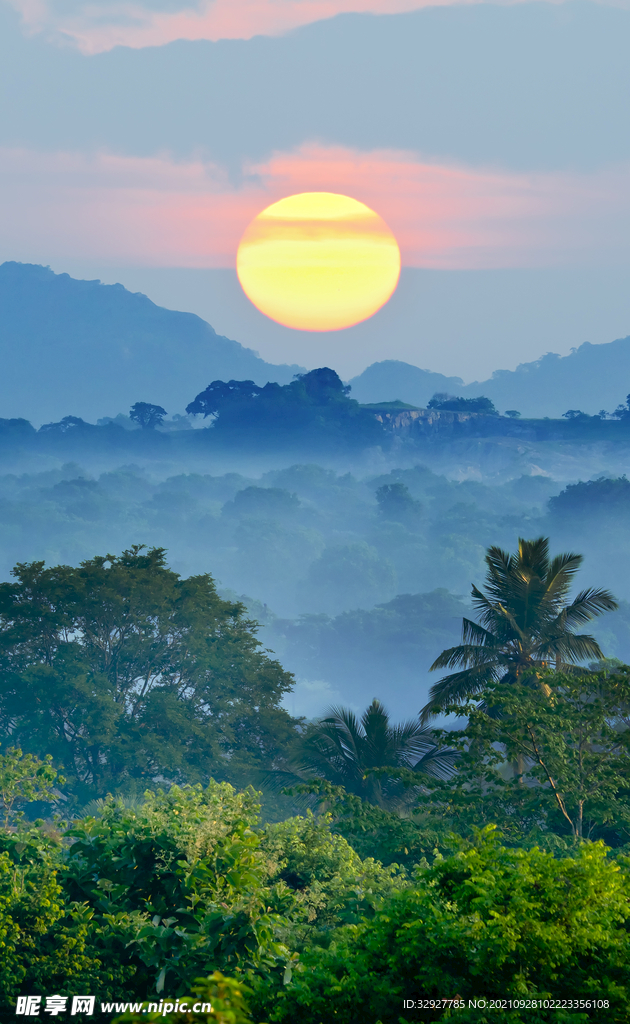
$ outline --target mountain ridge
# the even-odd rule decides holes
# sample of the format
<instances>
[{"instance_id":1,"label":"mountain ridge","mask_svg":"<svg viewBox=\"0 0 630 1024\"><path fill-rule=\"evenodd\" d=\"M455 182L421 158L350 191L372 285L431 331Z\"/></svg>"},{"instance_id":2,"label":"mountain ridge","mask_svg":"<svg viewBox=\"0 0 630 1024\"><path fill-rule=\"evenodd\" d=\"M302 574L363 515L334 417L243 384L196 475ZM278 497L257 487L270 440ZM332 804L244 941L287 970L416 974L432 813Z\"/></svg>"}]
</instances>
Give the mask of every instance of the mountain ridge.
<instances>
[{"instance_id":1,"label":"mountain ridge","mask_svg":"<svg viewBox=\"0 0 630 1024\"><path fill-rule=\"evenodd\" d=\"M98 281L79 280L35 264L9 262L0 265L0 350L4 371L0 381L0 418L23 418L39 424L72 415L89 421L127 411L137 400L161 404L169 414L180 413L212 380L251 380L262 386L268 382L289 383L303 366L267 363L255 351L219 334L196 314L163 308L139 292L132 293L119 284L105 285ZM464 397L487 396L501 412L514 408L526 417L558 417L571 408L591 414L616 408L630 391L630 336L595 345L586 341L565 357L550 352L513 370L497 369L489 379L467 384L459 377L429 371L400 360L378 360L349 381L353 398L364 404L398 400L424 408L434 393L441 391Z\"/></svg>"},{"instance_id":2,"label":"mountain ridge","mask_svg":"<svg viewBox=\"0 0 630 1024\"><path fill-rule=\"evenodd\" d=\"M630 388L630 336L609 342L595 345L587 341L564 356L549 352L532 362L519 364L515 370L496 370L489 379L465 384L459 377L451 377L421 369L403 361L387 360L371 364L364 372L349 380L353 397L363 403L383 402L398 399L423 408L437 390L468 398L484 395L492 400L499 410L515 409L527 417L557 417L572 408L594 415L604 408L609 412L625 401Z\"/></svg>"},{"instance_id":3,"label":"mountain ridge","mask_svg":"<svg viewBox=\"0 0 630 1024\"><path fill-rule=\"evenodd\" d=\"M219 334L196 314L162 308L141 293L131 293L120 284L105 285L98 281L82 281L38 265L9 261L0 265L0 352L4 369L0 381L0 414L3 418L22 417L39 424L71 414L93 422L98 418L126 412L135 401L148 401L164 406L169 413L181 412L200 390L214 379L251 379L262 386L272 380L284 385L305 368L266 363L255 351Z\"/></svg>"}]
</instances>

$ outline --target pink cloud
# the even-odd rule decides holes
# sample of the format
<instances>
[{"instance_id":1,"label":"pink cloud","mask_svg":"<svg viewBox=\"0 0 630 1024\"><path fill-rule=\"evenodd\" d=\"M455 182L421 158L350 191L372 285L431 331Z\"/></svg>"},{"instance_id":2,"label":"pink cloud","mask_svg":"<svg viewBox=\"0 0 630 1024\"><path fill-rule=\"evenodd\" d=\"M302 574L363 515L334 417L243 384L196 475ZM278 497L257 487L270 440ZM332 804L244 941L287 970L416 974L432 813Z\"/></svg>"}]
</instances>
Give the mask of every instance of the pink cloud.
<instances>
[{"instance_id":1,"label":"pink cloud","mask_svg":"<svg viewBox=\"0 0 630 1024\"><path fill-rule=\"evenodd\" d=\"M56 0L9 0L22 16L23 23L30 31L44 31L71 41L87 54L105 51L119 45L137 48L162 45L177 39L248 39L258 34L274 35L343 13L397 14L431 6L445 6L455 3L478 3L484 0L202 0L178 11L152 11L137 0L95 0L68 8L67 4L56 5ZM522 0L502 0L508 5Z\"/></svg>"},{"instance_id":2,"label":"pink cloud","mask_svg":"<svg viewBox=\"0 0 630 1024\"><path fill-rule=\"evenodd\" d=\"M247 167L243 185L235 187L220 168L200 162L178 163L168 157L134 158L102 153L91 156L74 153L49 154L7 149L0 151L0 236L3 240L1 258L46 262L63 258L80 258L137 266L232 267L240 237L252 217L271 202L298 191L322 190L346 193L370 205L387 221L399 241L405 265L451 269L585 265L626 261L630 255L630 168L620 167L589 174L515 174L425 163L412 154L391 152L358 153L348 149L310 145L292 153L275 154L266 164Z\"/></svg>"}]
</instances>

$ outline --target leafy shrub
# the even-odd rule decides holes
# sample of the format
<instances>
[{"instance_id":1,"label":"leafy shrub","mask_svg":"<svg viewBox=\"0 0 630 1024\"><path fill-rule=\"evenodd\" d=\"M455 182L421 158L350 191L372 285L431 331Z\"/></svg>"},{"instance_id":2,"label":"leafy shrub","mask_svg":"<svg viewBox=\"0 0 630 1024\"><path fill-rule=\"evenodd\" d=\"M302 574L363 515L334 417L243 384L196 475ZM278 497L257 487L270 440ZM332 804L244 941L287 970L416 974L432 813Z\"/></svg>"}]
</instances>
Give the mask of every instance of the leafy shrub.
<instances>
[{"instance_id":1,"label":"leafy shrub","mask_svg":"<svg viewBox=\"0 0 630 1024\"><path fill-rule=\"evenodd\" d=\"M68 900L64 891L61 844L58 837L48 835L37 826L18 833L0 833L0 943L2 962L0 973L0 1012L14 1014L16 995L37 992L67 993L79 991L96 992L106 997L122 989L132 972L114 957L101 956L95 948L93 911L86 903Z\"/></svg>"},{"instance_id":2,"label":"leafy shrub","mask_svg":"<svg viewBox=\"0 0 630 1024\"><path fill-rule=\"evenodd\" d=\"M402 877L395 866L387 869L372 858L362 860L345 839L331 830L331 815L314 816L310 810L305 817L297 817L266 827L260 848L270 857L271 881L284 883L293 893L294 903L290 912L294 921L313 925L320 929L343 923L357 922L364 916L371 916L375 907L401 883ZM307 935L303 930L300 934L302 941Z\"/></svg>"},{"instance_id":3,"label":"leafy shrub","mask_svg":"<svg viewBox=\"0 0 630 1024\"><path fill-rule=\"evenodd\" d=\"M537 849L516 851L500 845L492 829L485 829L472 846L417 872L414 884L393 893L371 921L342 927L327 948L313 946L302 954L303 967L283 989L260 986L256 1008L276 1024L319 1024L323 1021L342 1021L346 1024L394 1024L446 1019L448 1013L413 1009L401 1014L404 999L483 998L521 999L537 998L608 1000L610 1006L587 1015L551 1010L497 1010L486 1016L465 1008L452 1015L459 1022L495 1021L499 1024L539 1021L578 1021L619 1022L627 1019L630 1008L629 875L619 864L608 860L602 844L586 844L572 857L558 859Z\"/></svg>"},{"instance_id":4,"label":"leafy shrub","mask_svg":"<svg viewBox=\"0 0 630 1024\"><path fill-rule=\"evenodd\" d=\"M285 964L289 953L279 939L280 919L267 911L272 898L268 888L266 864L254 828L258 809L253 793L236 793L228 783L211 783L209 787L172 787L168 793L146 794L144 803L133 807L109 798L97 815L77 822L67 833L72 842L67 859L65 886L71 899L84 901L93 911L96 924L121 963L134 967L134 991L142 998L152 991L182 994L200 976L214 970L265 973Z\"/></svg>"},{"instance_id":5,"label":"leafy shrub","mask_svg":"<svg viewBox=\"0 0 630 1024\"><path fill-rule=\"evenodd\" d=\"M248 989L237 980L225 977L219 972L214 972L209 978L199 980L199 984L192 989L192 995L180 1001L186 1004L186 1010L169 1012L167 1018L170 1024L212 1024L250 1024L251 1018L246 1000ZM116 1020L113 1024L143 1024L154 1021L164 1021L165 1013L145 1013L140 1016L133 1013L126 1014ZM207 1013L203 1008L199 1011L189 1010L188 1006L194 1006L199 1003L208 1005L212 1008Z\"/></svg>"}]
</instances>

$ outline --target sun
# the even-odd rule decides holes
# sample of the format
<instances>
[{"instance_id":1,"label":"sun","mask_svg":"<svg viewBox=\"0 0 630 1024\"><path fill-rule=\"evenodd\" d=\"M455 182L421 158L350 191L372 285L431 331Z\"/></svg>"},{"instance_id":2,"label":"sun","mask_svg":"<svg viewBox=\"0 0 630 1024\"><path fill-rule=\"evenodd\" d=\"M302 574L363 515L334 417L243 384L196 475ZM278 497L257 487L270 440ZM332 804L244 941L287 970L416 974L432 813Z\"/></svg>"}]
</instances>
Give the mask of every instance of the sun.
<instances>
[{"instance_id":1,"label":"sun","mask_svg":"<svg viewBox=\"0 0 630 1024\"><path fill-rule=\"evenodd\" d=\"M309 192L289 196L267 207L251 221L240 242L237 255L237 275L246 295L261 312L284 326L307 331L330 331L349 327L370 317L388 301L396 288L400 273L400 251L394 235L383 219L366 205L348 196L325 192Z\"/></svg>"}]
</instances>

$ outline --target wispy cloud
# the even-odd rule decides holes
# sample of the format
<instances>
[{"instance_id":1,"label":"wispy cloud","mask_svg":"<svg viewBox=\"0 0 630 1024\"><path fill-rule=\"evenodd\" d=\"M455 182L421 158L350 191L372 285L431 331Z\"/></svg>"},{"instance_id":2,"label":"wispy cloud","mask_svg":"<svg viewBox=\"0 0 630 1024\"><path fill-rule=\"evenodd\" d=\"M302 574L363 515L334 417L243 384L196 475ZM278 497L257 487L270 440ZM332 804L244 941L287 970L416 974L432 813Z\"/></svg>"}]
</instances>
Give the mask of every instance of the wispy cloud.
<instances>
[{"instance_id":1,"label":"wispy cloud","mask_svg":"<svg viewBox=\"0 0 630 1024\"><path fill-rule=\"evenodd\" d=\"M8 0L19 12L27 30L73 42L83 53L92 54L108 50L119 44L135 48L162 45L177 39L249 39L256 35L275 35L343 13L398 14L422 8L465 3L480 3L484 0L143 0L46 0ZM509 5L521 0L497 0Z\"/></svg>"},{"instance_id":2,"label":"wispy cloud","mask_svg":"<svg viewBox=\"0 0 630 1024\"><path fill-rule=\"evenodd\" d=\"M63 0L10 0L20 13L25 27L32 31L40 31L70 40L85 53L98 53L122 45L138 48L165 44L176 39L248 39L260 34L276 35L301 26L348 12L393 14L436 5L435 0L162 0L103 0L67 2ZM438 0L438 4L451 2L455 0Z\"/></svg>"},{"instance_id":3,"label":"wispy cloud","mask_svg":"<svg viewBox=\"0 0 630 1024\"><path fill-rule=\"evenodd\" d=\"M0 229L3 258L45 262L62 258L82 258L146 266L233 267L239 238L252 217L269 203L295 192L317 190L343 192L363 201L382 215L397 236L406 266L456 269L528 266L585 266L630 259L630 167L625 165L590 174L516 174L424 163L413 154L382 151L363 154L349 149L307 145L292 153L278 153L265 163L246 167L243 183L236 187L220 167L199 161L177 162L166 155L147 159L108 154L46 153L14 149L0 150Z\"/></svg>"}]
</instances>

